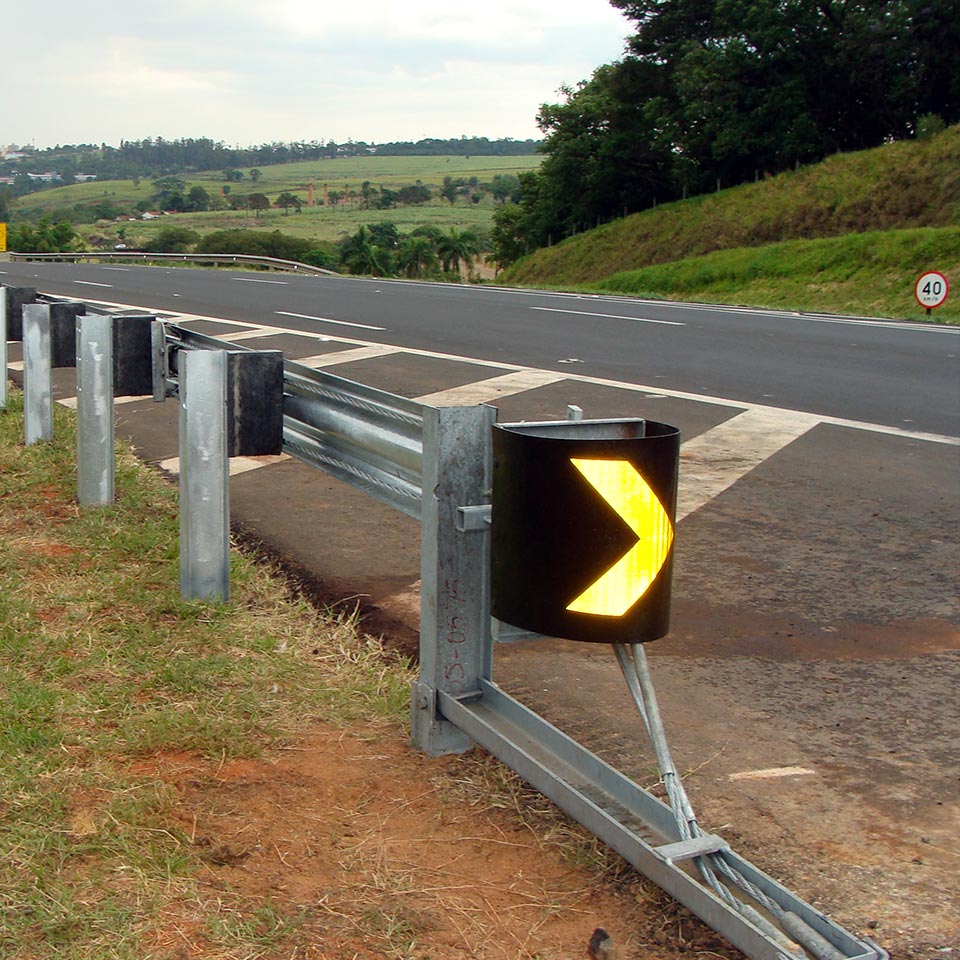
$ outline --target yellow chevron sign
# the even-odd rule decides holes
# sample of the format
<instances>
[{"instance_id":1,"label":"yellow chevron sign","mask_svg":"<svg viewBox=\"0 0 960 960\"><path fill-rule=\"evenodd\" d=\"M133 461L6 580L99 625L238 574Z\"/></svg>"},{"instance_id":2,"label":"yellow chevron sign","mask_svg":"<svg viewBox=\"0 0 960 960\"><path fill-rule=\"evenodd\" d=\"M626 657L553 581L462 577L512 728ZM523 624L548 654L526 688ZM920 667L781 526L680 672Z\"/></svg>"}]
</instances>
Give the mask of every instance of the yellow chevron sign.
<instances>
[{"instance_id":1,"label":"yellow chevron sign","mask_svg":"<svg viewBox=\"0 0 960 960\"><path fill-rule=\"evenodd\" d=\"M571 458L571 462L637 536L637 542L615 563L566 607L568 611L614 617L623 616L644 594L656 578L668 557L673 538L673 526L659 499L643 477L628 460L598 460Z\"/></svg>"}]
</instances>

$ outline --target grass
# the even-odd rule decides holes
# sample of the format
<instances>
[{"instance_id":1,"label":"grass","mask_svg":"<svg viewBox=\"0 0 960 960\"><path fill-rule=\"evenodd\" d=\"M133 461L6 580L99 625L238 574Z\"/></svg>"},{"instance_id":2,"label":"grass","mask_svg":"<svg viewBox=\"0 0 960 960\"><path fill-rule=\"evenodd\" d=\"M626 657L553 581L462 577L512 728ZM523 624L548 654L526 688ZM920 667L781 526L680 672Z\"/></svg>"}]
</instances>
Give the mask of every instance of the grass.
<instances>
[{"instance_id":1,"label":"grass","mask_svg":"<svg viewBox=\"0 0 960 960\"><path fill-rule=\"evenodd\" d=\"M669 298L696 297L711 301L918 319L926 315L913 300L913 284L919 273L936 268L958 281L956 236L960 230L960 125L927 140L898 142L872 150L833 156L821 163L742 186L654 208L605 225L529 255L503 273L502 283L636 293ZM957 322L957 307L949 302L933 314L935 320Z\"/></svg>"},{"instance_id":2,"label":"grass","mask_svg":"<svg viewBox=\"0 0 960 960\"><path fill-rule=\"evenodd\" d=\"M931 228L854 234L829 239L784 242L763 247L726 250L699 257L618 273L596 283L579 285L575 288L616 294L734 304L777 309L848 314L960 324L960 297L954 293L929 316L914 298L914 281L933 265L948 276L960 281L960 230L953 228Z\"/></svg>"},{"instance_id":3,"label":"grass","mask_svg":"<svg viewBox=\"0 0 960 960\"><path fill-rule=\"evenodd\" d=\"M208 171L184 177L187 189L200 185L213 196L229 185L231 196L243 196L260 191L273 200L283 192L292 192L307 201L309 184L313 184L318 204L322 204L325 189L358 192L367 180L375 187L395 189L421 181L437 192L445 176L489 182L496 174L516 174L539 166L541 155L522 156L354 157L264 166L256 183L249 178L228 185L221 171ZM390 219L405 233L421 225L488 231L492 223L494 201L486 196L477 204L462 200L453 205L438 198L425 205L382 211L360 209L358 205L304 207L300 215L272 209L258 218L251 214L222 211L169 216L155 221L101 221L77 226L83 238L101 237L111 242L125 241L130 247L140 245L171 225L188 227L202 234L237 227L274 229L319 241L338 241L342 235L354 233L360 224ZM137 181L95 181L45 190L21 197L12 204L13 218L31 220L71 216L75 206L91 207L105 199L131 212L137 202L148 200L156 192L151 179Z\"/></svg>"},{"instance_id":4,"label":"grass","mask_svg":"<svg viewBox=\"0 0 960 960\"><path fill-rule=\"evenodd\" d=\"M117 502L110 507L79 510L75 502L74 415L55 409L55 441L22 447L22 396L14 391L0 417L0 778L0 955L12 958L141 958L150 954L149 934L169 902L195 901L197 920L223 956L251 956L295 927L295 920L272 912L269 902L243 914L227 890L214 899L196 886L202 857L175 815L176 793L170 783L135 771L136 758L178 751L226 760L274 752L319 718L337 724L371 719L399 735L406 720L409 672L400 664L385 668L381 644L359 635L349 617L325 616L291 596L270 570L237 552L232 556L232 604L222 605L182 600L179 595L176 491L125 452L116 469Z\"/></svg>"}]
</instances>

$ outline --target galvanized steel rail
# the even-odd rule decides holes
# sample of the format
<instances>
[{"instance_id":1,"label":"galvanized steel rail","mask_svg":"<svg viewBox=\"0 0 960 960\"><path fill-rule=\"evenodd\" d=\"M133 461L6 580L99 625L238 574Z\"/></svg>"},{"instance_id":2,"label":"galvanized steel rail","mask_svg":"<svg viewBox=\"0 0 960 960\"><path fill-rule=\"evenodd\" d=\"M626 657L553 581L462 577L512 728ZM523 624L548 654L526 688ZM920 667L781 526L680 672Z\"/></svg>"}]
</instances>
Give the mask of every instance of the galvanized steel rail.
<instances>
[{"instance_id":1,"label":"galvanized steel rail","mask_svg":"<svg viewBox=\"0 0 960 960\"><path fill-rule=\"evenodd\" d=\"M310 275L339 276L335 271L306 264L300 262L262 256L234 254L195 254L155 253L135 251L87 251L67 253L26 253L12 252L8 254L11 261L31 262L38 261L71 263L83 260L101 260L123 262L176 262L221 265L243 265Z\"/></svg>"}]
</instances>

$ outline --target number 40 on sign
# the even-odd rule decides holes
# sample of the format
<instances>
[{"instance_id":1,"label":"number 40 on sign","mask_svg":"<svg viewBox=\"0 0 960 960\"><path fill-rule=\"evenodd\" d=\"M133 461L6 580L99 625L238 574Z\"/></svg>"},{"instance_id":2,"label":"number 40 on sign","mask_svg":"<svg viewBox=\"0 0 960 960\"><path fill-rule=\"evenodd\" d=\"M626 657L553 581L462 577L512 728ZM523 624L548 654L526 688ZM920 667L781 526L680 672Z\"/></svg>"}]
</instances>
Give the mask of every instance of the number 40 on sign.
<instances>
[{"instance_id":1,"label":"number 40 on sign","mask_svg":"<svg viewBox=\"0 0 960 960\"><path fill-rule=\"evenodd\" d=\"M940 306L946 299L949 291L949 285L945 275L935 271L931 271L922 275L917 281L915 287L915 295L919 304L927 309L928 313L932 308Z\"/></svg>"}]
</instances>

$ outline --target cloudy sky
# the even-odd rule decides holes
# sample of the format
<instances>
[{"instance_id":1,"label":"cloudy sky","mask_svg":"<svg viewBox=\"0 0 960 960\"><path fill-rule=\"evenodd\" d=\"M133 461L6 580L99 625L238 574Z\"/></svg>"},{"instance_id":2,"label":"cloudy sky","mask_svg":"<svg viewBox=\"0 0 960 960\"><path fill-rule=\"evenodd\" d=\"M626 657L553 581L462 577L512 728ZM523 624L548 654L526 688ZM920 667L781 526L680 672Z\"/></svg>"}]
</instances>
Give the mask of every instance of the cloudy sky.
<instances>
[{"instance_id":1,"label":"cloudy sky","mask_svg":"<svg viewBox=\"0 0 960 960\"><path fill-rule=\"evenodd\" d=\"M350 139L373 142L467 135L523 139L540 136L534 118L540 103L556 101L558 87L588 78L597 65L619 58L632 25L605 0L494 0L465 4L426 0L165 0L147 4L117 0L44 0L30 4L20 1L6 5L2 15L4 83L0 84L0 144L119 143L123 139L205 137L244 147L270 141Z\"/></svg>"}]
</instances>

